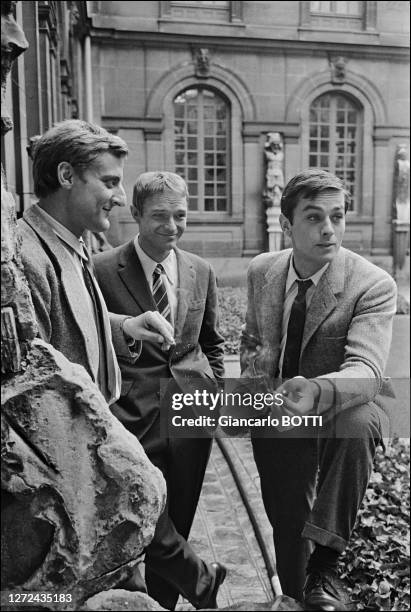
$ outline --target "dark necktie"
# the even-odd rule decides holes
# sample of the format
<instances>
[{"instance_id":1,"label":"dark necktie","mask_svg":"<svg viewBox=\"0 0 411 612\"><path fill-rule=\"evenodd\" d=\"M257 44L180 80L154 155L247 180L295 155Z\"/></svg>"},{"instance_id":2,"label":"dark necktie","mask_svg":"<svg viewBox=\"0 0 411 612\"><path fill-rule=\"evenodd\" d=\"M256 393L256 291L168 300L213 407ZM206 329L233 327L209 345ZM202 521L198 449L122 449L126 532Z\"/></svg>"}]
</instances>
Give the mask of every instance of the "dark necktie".
<instances>
[{"instance_id":1,"label":"dark necktie","mask_svg":"<svg viewBox=\"0 0 411 612\"><path fill-rule=\"evenodd\" d=\"M312 284L311 280L302 281L297 279L298 287L298 293L292 305L287 330L287 337L283 360L282 371L282 377L289 379L299 374L299 362L306 315L306 292Z\"/></svg>"},{"instance_id":2,"label":"dark necktie","mask_svg":"<svg viewBox=\"0 0 411 612\"><path fill-rule=\"evenodd\" d=\"M107 369L106 349L104 339L105 335L104 330L104 320L101 303L96 290L93 279L93 270L90 258L86 248L83 245L83 251L87 258L87 260L82 259L83 276L85 284L93 305L94 314L94 318L96 326L99 345L99 361L98 384L101 390L105 389L107 374L106 367Z\"/></svg>"},{"instance_id":3,"label":"dark necktie","mask_svg":"<svg viewBox=\"0 0 411 612\"><path fill-rule=\"evenodd\" d=\"M157 264L155 269L153 273L153 297L156 304L157 308L161 315L165 318L171 323L171 310L170 305L168 300L166 288L162 278L162 274L164 273L164 269L161 264Z\"/></svg>"}]
</instances>

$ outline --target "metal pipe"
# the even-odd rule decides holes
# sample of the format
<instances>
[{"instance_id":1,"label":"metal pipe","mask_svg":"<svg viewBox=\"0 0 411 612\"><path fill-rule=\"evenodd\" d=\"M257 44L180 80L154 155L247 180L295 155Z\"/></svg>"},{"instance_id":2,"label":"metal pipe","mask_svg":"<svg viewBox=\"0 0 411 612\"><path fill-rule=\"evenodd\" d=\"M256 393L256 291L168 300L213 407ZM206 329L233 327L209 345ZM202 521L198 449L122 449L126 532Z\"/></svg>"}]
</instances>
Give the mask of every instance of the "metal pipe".
<instances>
[{"instance_id":1,"label":"metal pipe","mask_svg":"<svg viewBox=\"0 0 411 612\"><path fill-rule=\"evenodd\" d=\"M85 112L86 120L92 122L93 120L93 110L92 87L92 75L91 52L91 42L90 35L86 35L84 41L84 51L85 73Z\"/></svg>"}]
</instances>

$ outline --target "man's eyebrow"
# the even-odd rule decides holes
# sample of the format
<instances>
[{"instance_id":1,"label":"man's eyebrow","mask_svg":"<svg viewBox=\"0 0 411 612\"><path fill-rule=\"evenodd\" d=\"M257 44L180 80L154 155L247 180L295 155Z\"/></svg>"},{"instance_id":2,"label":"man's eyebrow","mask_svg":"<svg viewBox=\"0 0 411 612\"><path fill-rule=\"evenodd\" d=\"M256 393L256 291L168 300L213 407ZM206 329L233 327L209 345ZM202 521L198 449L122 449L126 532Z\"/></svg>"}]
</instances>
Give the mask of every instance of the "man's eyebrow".
<instances>
[{"instance_id":1,"label":"man's eyebrow","mask_svg":"<svg viewBox=\"0 0 411 612\"><path fill-rule=\"evenodd\" d=\"M308 204L304 206L302 210L303 212L308 210L311 209L319 211L323 212L322 211L324 210L323 207L310 203L308 203ZM342 205L337 205L333 207L332 211L340 211L344 209L344 206Z\"/></svg>"},{"instance_id":2,"label":"man's eyebrow","mask_svg":"<svg viewBox=\"0 0 411 612\"><path fill-rule=\"evenodd\" d=\"M168 212L170 211L166 208L158 207L153 207L151 210L151 212ZM183 212L187 212L187 209L184 207L180 207L182 208L178 208L173 212L177 212L179 213ZM170 212L172 212L171 210Z\"/></svg>"}]
</instances>

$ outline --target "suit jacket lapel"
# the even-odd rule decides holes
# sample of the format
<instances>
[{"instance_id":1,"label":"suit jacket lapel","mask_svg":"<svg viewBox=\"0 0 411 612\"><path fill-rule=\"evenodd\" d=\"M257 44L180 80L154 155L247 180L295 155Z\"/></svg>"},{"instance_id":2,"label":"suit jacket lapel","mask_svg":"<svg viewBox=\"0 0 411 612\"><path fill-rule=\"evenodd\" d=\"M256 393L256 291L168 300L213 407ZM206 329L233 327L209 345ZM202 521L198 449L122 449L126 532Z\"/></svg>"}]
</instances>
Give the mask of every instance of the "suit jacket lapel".
<instances>
[{"instance_id":1,"label":"suit jacket lapel","mask_svg":"<svg viewBox=\"0 0 411 612\"><path fill-rule=\"evenodd\" d=\"M344 287L345 265L345 249L340 248L339 252L321 278L315 291L307 312L301 351L302 352L315 332L323 322L335 308L337 304L337 300L335 295L342 291Z\"/></svg>"},{"instance_id":2,"label":"suit jacket lapel","mask_svg":"<svg viewBox=\"0 0 411 612\"><path fill-rule=\"evenodd\" d=\"M134 240L132 240L124 246L119 255L119 262L118 273L127 290L131 295L143 312L156 310L156 306L153 299L152 294L141 264L135 249Z\"/></svg>"},{"instance_id":3,"label":"suit jacket lapel","mask_svg":"<svg viewBox=\"0 0 411 612\"><path fill-rule=\"evenodd\" d=\"M77 299L79 292L79 284L80 280L76 269L70 258L67 256L67 252L61 241L51 228L37 213L37 205L32 205L24 214L24 219L33 229L47 245L51 257L55 260L61 271L61 277L62 285L66 295L68 305L71 310L74 319L84 337L88 337L88 331L90 320L90 312L84 299ZM87 354L89 364L93 361L90 354ZM90 343L86 341L86 351Z\"/></svg>"},{"instance_id":4,"label":"suit jacket lapel","mask_svg":"<svg viewBox=\"0 0 411 612\"><path fill-rule=\"evenodd\" d=\"M191 301L195 282L196 274L193 266L185 254L178 249L175 249L177 260L178 276L177 299L177 310L175 324L175 338L177 342L181 337L185 322L189 305Z\"/></svg>"},{"instance_id":5,"label":"suit jacket lapel","mask_svg":"<svg viewBox=\"0 0 411 612\"><path fill-rule=\"evenodd\" d=\"M264 344L269 346L274 350L279 352L281 341L283 310L285 290L291 252L287 250L278 254L278 256L266 273L265 278L265 283L262 288L261 297L262 297L263 327Z\"/></svg>"}]
</instances>

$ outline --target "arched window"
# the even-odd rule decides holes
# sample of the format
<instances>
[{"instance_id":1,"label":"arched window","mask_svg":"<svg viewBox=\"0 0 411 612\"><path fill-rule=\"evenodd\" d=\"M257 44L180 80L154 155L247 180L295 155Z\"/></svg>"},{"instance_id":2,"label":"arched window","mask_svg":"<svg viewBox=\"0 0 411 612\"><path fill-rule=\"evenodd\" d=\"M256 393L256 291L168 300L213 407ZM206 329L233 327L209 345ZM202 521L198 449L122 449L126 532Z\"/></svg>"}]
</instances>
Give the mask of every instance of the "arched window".
<instances>
[{"instance_id":1,"label":"arched window","mask_svg":"<svg viewBox=\"0 0 411 612\"><path fill-rule=\"evenodd\" d=\"M190 88L179 94L174 100L174 138L175 172L184 177L188 185L190 196L189 207L190 211L207 212L228 212L230 199L229 188L230 120L230 109L228 103L213 91L205 88Z\"/></svg>"},{"instance_id":2,"label":"arched window","mask_svg":"<svg viewBox=\"0 0 411 612\"><path fill-rule=\"evenodd\" d=\"M341 94L326 94L320 96L314 100L310 107L309 120L309 167L319 167L334 173L343 180L346 186L350 191L352 198L351 210L353 210L358 199L360 183L361 141L362 129L362 114L360 108L353 103L349 98Z\"/></svg>"}]
</instances>

